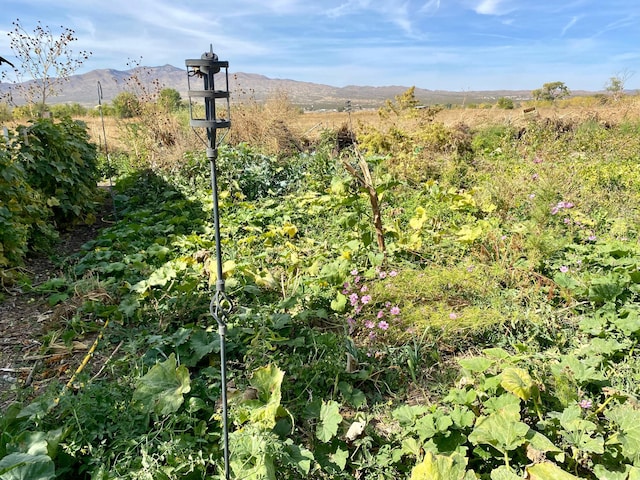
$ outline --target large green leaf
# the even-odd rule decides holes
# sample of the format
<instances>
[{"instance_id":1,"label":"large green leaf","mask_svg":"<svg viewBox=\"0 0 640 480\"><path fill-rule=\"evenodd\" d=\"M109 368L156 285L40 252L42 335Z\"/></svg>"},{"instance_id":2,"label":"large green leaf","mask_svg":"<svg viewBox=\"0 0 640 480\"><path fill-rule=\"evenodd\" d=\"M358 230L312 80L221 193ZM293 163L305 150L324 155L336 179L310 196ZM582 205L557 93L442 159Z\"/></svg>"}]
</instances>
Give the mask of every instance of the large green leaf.
<instances>
[{"instance_id":1,"label":"large green leaf","mask_svg":"<svg viewBox=\"0 0 640 480\"><path fill-rule=\"evenodd\" d=\"M607 443L616 443L621 445L623 455L633 461L640 459L640 411L630 406L624 405L618 405L605 412L605 417L618 426L619 430L609 439Z\"/></svg>"},{"instance_id":2,"label":"large green leaf","mask_svg":"<svg viewBox=\"0 0 640 480\"><path fill-rule=\"evenodd\" d=\"M526 442L526 436L529 430L529 426L520 421L520 415L518 407L512 404L488 416L478 418L475 426L468 438L473 444L489 444L504 453L515 449Z\"/></svg>"},{"instance_id":3,"label":"large green leaf","mask_svg":"<svg viewBox=\"0 0 640 480\"><path fill-rule=\"evenodd\" d=\"M460 359L459 363L463 369L467 370L470 372L475 373L473 372L481 373L485 371L493 364L493 360L489 359L485 357L473 357L469 358Z\"/></svg>"},{"instance_id":4,"label":"large green leaf","mask_svg":"<svg viewBox=\"0 0 640 480\"><path fill-rule=\"evenodd\" d=\"M254 371L250 381L251 386L256 389L257 399L246 403L251 409L249 418L251 422L258 424L265 429L271 429L276 425L276 421L283 409L281 406L281 386L284 376L284 372L274 365L271 364Z\"/></svg>"},{"instance_id":5,"label":"large green leaf","mask_svg":"<svg viewBox=\"0 0 640 480\"><path fill-rule=\"evenodd\" d=\"M339 404L334 401L323 402L320 411L320 420L316 429L316 435L319 440L323 442L328 442L337 434L338 428L342 420L342 417L339 412Z\"/></svg>"},{"instance_id":6,"label":"large green leaf","mask_svg":"<svg viewBox=\"0 0 640 480\"><path fill-rule=\"evenodd\" d=\"M522 480L522 477L513 472L509 467L503 465L491 471L491 480Z\"/></svg>"},{"instance_id":7,"label":"large green leaf","mask_svg":"<svg viewBox=\"0 0 640 480\"><path fill-rule=\"evenodd\" d=\"M133 395L133 400L143 406L145 411L153 411L157 414L161 415L165 415L176 412L182 404L184 400L183 394L190 392L190 383L189 372L185 366L176 367L176 358L173 353L166 361L157 364L149 370L150 371L138 381L136 390Z\"/></svg>"},{"instance_id":8,"label":"large green leaf","mask_svg":"<svg viewBox=\"0 0 640 480\"><path fill-rule=\"evenodd\" d=\"M54 463L50 457L42 454L34 455L27 453L11 453L0 460L0 480L47 480L55 478L55 467Z\"/></svg>"}]
</instances>

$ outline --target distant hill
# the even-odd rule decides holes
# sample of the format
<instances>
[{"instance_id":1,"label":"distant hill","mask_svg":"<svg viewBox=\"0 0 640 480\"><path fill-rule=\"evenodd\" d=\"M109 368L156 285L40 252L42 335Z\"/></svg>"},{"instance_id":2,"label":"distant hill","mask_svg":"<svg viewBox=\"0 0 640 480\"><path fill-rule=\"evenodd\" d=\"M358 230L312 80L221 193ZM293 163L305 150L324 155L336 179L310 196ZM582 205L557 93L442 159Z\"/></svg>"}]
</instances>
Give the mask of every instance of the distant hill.
<instances>
[{"instance_id":1,"label":"distant hill","mask_svg":"<svg viewBox=\"0 0 640 480\"><path fill-rule=\"evenodd\" d=\"M230 72L230 89L232 93L232 101L242 101L251 98L261 101L280 92L286 93L292 102L306 109L314 110L343 108L346 101L350 100L354 108L375 108L381 106L386 99L392 99L397 95L407 90L410 86L386 86L382 87L358 86L335 87L321 84L284 79L275 79L257 74L237 72ZM187 85L186 70L169 65L155 67L138 67L130 70L98 69L84 74L71 76L68 82L64 84L61 94L51 98L49 103L72 103L76 102L88 107L98 105L98 82L102 89L104 103L111 101L118 93L130 89L128 81L135 73L147 88L151 88L153 80L163 88L175 88L183 98L187 97ZM530 91L477 91L457 92L416 88L415 93L417 99L425 105L495 102L499 97L508 97L517 101L530 99ZM12 85L3 82L0 86L0 92L5 92ZM14 91L14 101L22 103ZM578 95L590 92L573 92Z\"/></svg>"}]
</instances>

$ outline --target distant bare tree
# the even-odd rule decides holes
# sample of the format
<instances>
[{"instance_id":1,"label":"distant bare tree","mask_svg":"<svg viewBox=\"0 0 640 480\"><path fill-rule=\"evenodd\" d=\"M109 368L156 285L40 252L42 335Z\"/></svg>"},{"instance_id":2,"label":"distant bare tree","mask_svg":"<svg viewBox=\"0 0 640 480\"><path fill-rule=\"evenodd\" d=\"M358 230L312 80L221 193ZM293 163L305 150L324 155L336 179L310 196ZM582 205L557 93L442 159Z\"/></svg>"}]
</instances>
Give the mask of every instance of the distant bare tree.
<instances>
[{"instance_id":1,"label":"distant bare tree","mask_svg":"<svg viewBox=\"0 0 640 480\"><path fill-rule=\"evenodd\" d=\"M90 56L92 52L80 51L76 56L69 46L77 40L74 30L63 26L58 37L49 27L39 22L33 32L28 32L17 18L13 23L13 30L8 33L11 49L21 65L16 70L16 79L21 85L22 95L29 104L39 104L43 109L48 98L59 94L61 86ZM28 79L34 82L25 83Z\"/></svg>"},{"instance_id":2,"label":"distant bare tree","mask_svg":"<svg viewBox=\"0 0 640 480\"><path fill-rule=\"evenodd\" d=\"M624 95L625 86L628 80L633 76L633 72L625 69L624 71L620 72L615 75L611 77L605 85L605 90L610 93L614 101L620 100Z\"/></svg>"}]
</instances>

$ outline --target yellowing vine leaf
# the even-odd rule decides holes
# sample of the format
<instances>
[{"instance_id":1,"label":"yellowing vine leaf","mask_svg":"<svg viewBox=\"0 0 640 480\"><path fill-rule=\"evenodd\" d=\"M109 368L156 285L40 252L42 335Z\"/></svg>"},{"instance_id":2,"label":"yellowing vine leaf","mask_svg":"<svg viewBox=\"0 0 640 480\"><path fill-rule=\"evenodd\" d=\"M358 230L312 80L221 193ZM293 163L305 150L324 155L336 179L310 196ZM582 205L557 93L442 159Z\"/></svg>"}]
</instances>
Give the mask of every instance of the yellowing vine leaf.
<instances>
[{"instance_id":1,"label":"yellowing vine leaf","mask_svg":"<svg viewBox=\"0 0 640 480\"><path fill-rule=\"evenodd\" d=\"M529 480L578 480L579 477L577 477L563 470L554 463L547 461L527 467L526 470L529 476Z\"/></svg>"},{"instance_id":2,"label":"yellowing vine leaf","mask_svg":"<svg viewBox=\"0 0 640 480\"><path fill-rule=\"evenodd\" d=\"M431 452L427 452L423 461L412 469L410 480L468 480L476 478L472 471L466 471L466 458L458 454L453 454L449 456L441 455L435 455Z\"/></svg>"},{"instance_id":3,"label":"yellowing vine leaf","mask_svg":"<svg viewBox=\"0 0 640 480\"><path fill-rule=\"evenodd\" d=\"M526 402L531 396L531 390L534 384L528 372L523 369L515 367L511 367L504 370L501 375L501 386L507 391L517 396Z\"/></svg>"}]
</instances>

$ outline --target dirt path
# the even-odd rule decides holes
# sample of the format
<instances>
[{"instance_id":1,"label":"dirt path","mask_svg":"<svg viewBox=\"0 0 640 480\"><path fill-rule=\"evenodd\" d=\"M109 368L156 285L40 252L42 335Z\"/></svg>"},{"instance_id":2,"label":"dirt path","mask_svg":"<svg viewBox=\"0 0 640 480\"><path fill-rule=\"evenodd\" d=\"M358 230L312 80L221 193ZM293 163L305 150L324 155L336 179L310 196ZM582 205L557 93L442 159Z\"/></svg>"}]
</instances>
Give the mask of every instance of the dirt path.
<instances>
[{"instance_id":1,"label":"dirt path","mask_svg":"<svg viewBox=\"0 0 640 480\"><path fill-rule=\"evenodd\" d=\"M58 308L49 305L47 296L30 290L53 278L60 277L63 273L60 264L51 258L65 259L79 251L82 245L97 236L100 229L111 224L112 213L110 198L106 195L106 200L97 216L98 220L93 225L77 225L71 231L63 233L51 256L33 255L26 259L25 264L20 270L28 277L31 288L22 288L17 284L5 287L3 293L4 299L0 305L0 412L4 411L8 405L17 399L35 394L43 389L52 381L68 378L87 351L82 351L86 343L91 343L90 339L86 339L80 346L68 347L60 340L51 348L43 349L43 337L48 333L61 328Z\"/></svg>"}]
</instances>

